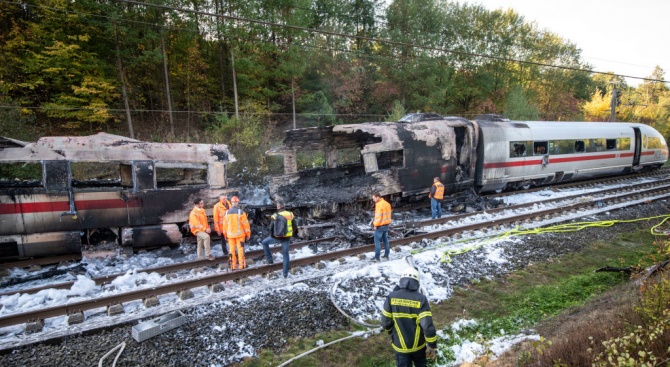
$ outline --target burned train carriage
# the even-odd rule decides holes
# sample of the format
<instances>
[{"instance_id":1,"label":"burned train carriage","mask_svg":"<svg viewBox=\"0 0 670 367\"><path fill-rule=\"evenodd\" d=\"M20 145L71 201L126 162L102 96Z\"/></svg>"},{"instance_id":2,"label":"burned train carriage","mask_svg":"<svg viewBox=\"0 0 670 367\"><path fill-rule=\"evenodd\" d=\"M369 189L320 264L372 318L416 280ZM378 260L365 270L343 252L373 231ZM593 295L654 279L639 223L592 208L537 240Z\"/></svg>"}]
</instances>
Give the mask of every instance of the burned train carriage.
<instances>
[{"instance_id":1,"label":"burned train carriage","mask_svg":"<svg viewBox=\"0 0 670 367\"><path fill-rule=\"evenodd\" d=\"M498 116L485 116L472 121L456 117L448 117L438 120L398 123L369 123L288 130L283 145L267 152L272 155L284 155L284 174L268 177L271 197L281 197L295 206L306 206L314 208L325 203L324 212L337 210L332 203L349 203L356 200L367 200L372 192L378 191L383 195L390 195L395 201L405 198L425 198L434 177L440 177L447 195L472 188L479 192L485 192L565 181L599 175L613 175L662 166L668 160L668 148L662 135L650 126L632 123L542 122L510 121ZM314 168L299 164L301 157L308 157L311 163L323 159L324 167Z\"/></svg>"},{"instance_id":2,"label":"burned train carriage","mask_svg":"<svg viewBox=\"0 0 670 367\"><path fill-rule=\"evenodd\" d=\"M294 206L315 207L322 204L329 205L369 199L372 192L377 191L384 195L392 195L396 200L428 192L433 177L440 177L448 194L473 187L475 175L475 156L478 137L478 131L475 124L463 118L448 117L441 120L406 123L369 123L288 130L282 146L267 152L271 155L284 155L284 174L269 177L269 191L273 198L280 197ZM306 156L312 161L323 159L324 167L319 168L299 169L299 161Z\"/></svg>"},{"instance_id":3,"label":"burned train carriage","mask_svg":"<svg viewBox=\"0 0 670 367\"><path fill-rule=\"evenodd\" d=\"M181 225L187 221L195 197L205 198L208 207L217 201L219 195L226 192L226 163L236 161L225 145L173 143L169 144L144 142L110 134L102 133L86 137L43 137L33 144L6 138L0 138L0 213L0 258L56 255L81 252L82 244L93 243L102 238L116 242L128 250L159 245L176 244L182 239ZM29 177L18 177L8 175L24 175Z\"/></svg>"}]
</instances>

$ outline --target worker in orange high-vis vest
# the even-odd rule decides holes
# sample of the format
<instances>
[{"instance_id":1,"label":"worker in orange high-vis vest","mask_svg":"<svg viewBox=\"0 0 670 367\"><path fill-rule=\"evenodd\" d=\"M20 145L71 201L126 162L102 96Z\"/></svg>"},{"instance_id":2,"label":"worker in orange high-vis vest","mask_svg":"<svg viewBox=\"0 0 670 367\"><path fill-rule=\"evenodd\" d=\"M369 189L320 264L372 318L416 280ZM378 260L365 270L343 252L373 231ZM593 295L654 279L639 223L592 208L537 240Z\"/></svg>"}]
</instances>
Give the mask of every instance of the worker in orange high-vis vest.
<instances>
[{"instance_id":1,"label":"worker in orange high-vis vest","mask_svg":"<svg viewBox=\"0 0 670 367\"><path fill-rule=\"evenodd\" d=\"M390 246L388 238L388 228L391 221L392 210L390 204L382 198L379 193L374 193L371 198L375 203L375 213L373 223L375 230L374 234L375 252L374 262L380 262L381 242L384 242L385 248L385 253L383 257L384 260L389 260Z\"/></svg>"},{"instance_id":2,"label":"worker in orange high-vis vest","mask_svg":"<svg viewBox=\"0 0 670 367\"><path fill-rule=\"evenodd\" d=\"M433 185L432 185L429 197L431 201L431 205L432 219L441 218L442 212L442 201L444 197L444 193L445 189L444 185L441 183L438 177L435 177Z\"/></svg>"},{"instance_id":3,"label":"worker in orange high-vis vest","mask_svg":"<svg viewBox=\"0 0 670 367\"><path fill-rule=\"evenodd\" d=\"M228 199L227 195L220 195L219 201L214 205L213 210L213 216L214 228L217 234L220 236L222 249L224 255L228 255L228 246L225 239L222 228L223 228L223 219L226 212L233 206Z\"/></svg>"},{"instance_id":4,"label":"worker in orange high-vis vest","mask_svg":"<svg viewBox=\"0 0 670 367\"><path fill-rule=\"evenodd\" d=\"M231 201L232 207L228 210L224 216L223 223L223 233L228 242L231 260L231 270L246 268L246 259L245 259L243 243L249 239L251 234L250 228L246 214L238 207L239 203L239 200L237 196L232 196Z\"/></svg>"},{"instance_id":5,"label":"worker in orange high-vis vest","mask_svg":"<svg viewBox=\"0 0 670 367\"><path fill-rule=\"evenodd\" d=\"M205 255L208 260L214 260L214 258L211 254L210 241L210 236L211 230L208 221L206 212L204 208L204 200L200 198L196 198L194 201L195 205L189 216L189 225L191 233L197 237L197 255L198 259L202 259L202 249L205 248Z\"/></svg>"}]
</instances>

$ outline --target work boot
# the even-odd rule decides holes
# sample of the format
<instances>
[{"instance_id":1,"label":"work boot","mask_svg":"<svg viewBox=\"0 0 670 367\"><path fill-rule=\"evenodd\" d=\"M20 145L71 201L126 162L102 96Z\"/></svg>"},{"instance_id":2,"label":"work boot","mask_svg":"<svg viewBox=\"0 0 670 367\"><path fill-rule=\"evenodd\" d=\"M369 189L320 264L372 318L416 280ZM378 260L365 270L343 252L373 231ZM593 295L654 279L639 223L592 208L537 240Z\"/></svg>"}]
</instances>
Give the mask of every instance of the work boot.
<instances>
[{"instance_id":1,"label":"work boot","mask_svg":"<svg viewBox=\"0 0 670 367\"><path fill-rule=\"evenodd\" d=\"M388 261L389 259L389 257L387 256L383 256L380 258L384 261Z\"/></svg>"},{"instance_id":2,"label":"work boot","mask_svg":"<svg viewBox=\"0 0 670 367\"><path fill-rule=\"evenodd\" d=\"M380 262L380 259L376 258L373 258L371 261L374 263Z\"/></svg>"},{"instance_id":3,"label":"work boot","mask_svg":"<svg viewBox=\"0 0 670 367\"><path fill-rule=\"evenodd\" d=\"M214 259L215 261L215 257L211 255L209 255L208 257L207 255L207 260L213 261Z\"/></svg>"}]
</instances>

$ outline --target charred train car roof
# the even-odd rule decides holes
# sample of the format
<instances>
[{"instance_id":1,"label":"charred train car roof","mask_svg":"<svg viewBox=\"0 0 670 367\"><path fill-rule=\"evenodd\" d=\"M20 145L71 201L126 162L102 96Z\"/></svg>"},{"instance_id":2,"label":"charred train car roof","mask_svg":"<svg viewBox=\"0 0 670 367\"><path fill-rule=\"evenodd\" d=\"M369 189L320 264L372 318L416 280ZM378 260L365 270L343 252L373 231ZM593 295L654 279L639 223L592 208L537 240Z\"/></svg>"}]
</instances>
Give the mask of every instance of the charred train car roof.
<instances>
[{"instance_id":1,"label":"charred train car roof","mask_svg":"<svg viewBox=\"0 0 670 367\"><path fill-rule=\"evenodd\" d=\"M95 135L76 137L44 137L33 143L24 142L4 137L0 138L0 161L7 162L21 162L55 160L67 160L81 162L125 162L147 160L168 164L175 167L214 162L228 163L236 160L226 145L218 144L164 143L145 142L121 136L104 133L99 133Z\"/></svg>"}]
</instances>

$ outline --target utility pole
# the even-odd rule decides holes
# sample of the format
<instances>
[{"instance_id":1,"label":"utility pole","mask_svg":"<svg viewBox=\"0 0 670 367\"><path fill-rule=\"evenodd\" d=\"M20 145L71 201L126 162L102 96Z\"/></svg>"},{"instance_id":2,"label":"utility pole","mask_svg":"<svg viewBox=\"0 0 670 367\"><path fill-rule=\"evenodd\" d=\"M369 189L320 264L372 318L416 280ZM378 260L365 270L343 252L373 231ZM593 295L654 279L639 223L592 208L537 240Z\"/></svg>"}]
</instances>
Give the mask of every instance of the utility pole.
<instances>
[{"instance_id":1,"label":"utility pole","mask_svg":"<svg viewBox=\"0 0 670 367\"><path fill-rule=\"evenodd\" d=\"M613 86L612 94L611 107L611 117L610 121L615 123L616 119L616 115L617 99L617 92L616 86Z\"/></svg>"}]
</instances>

